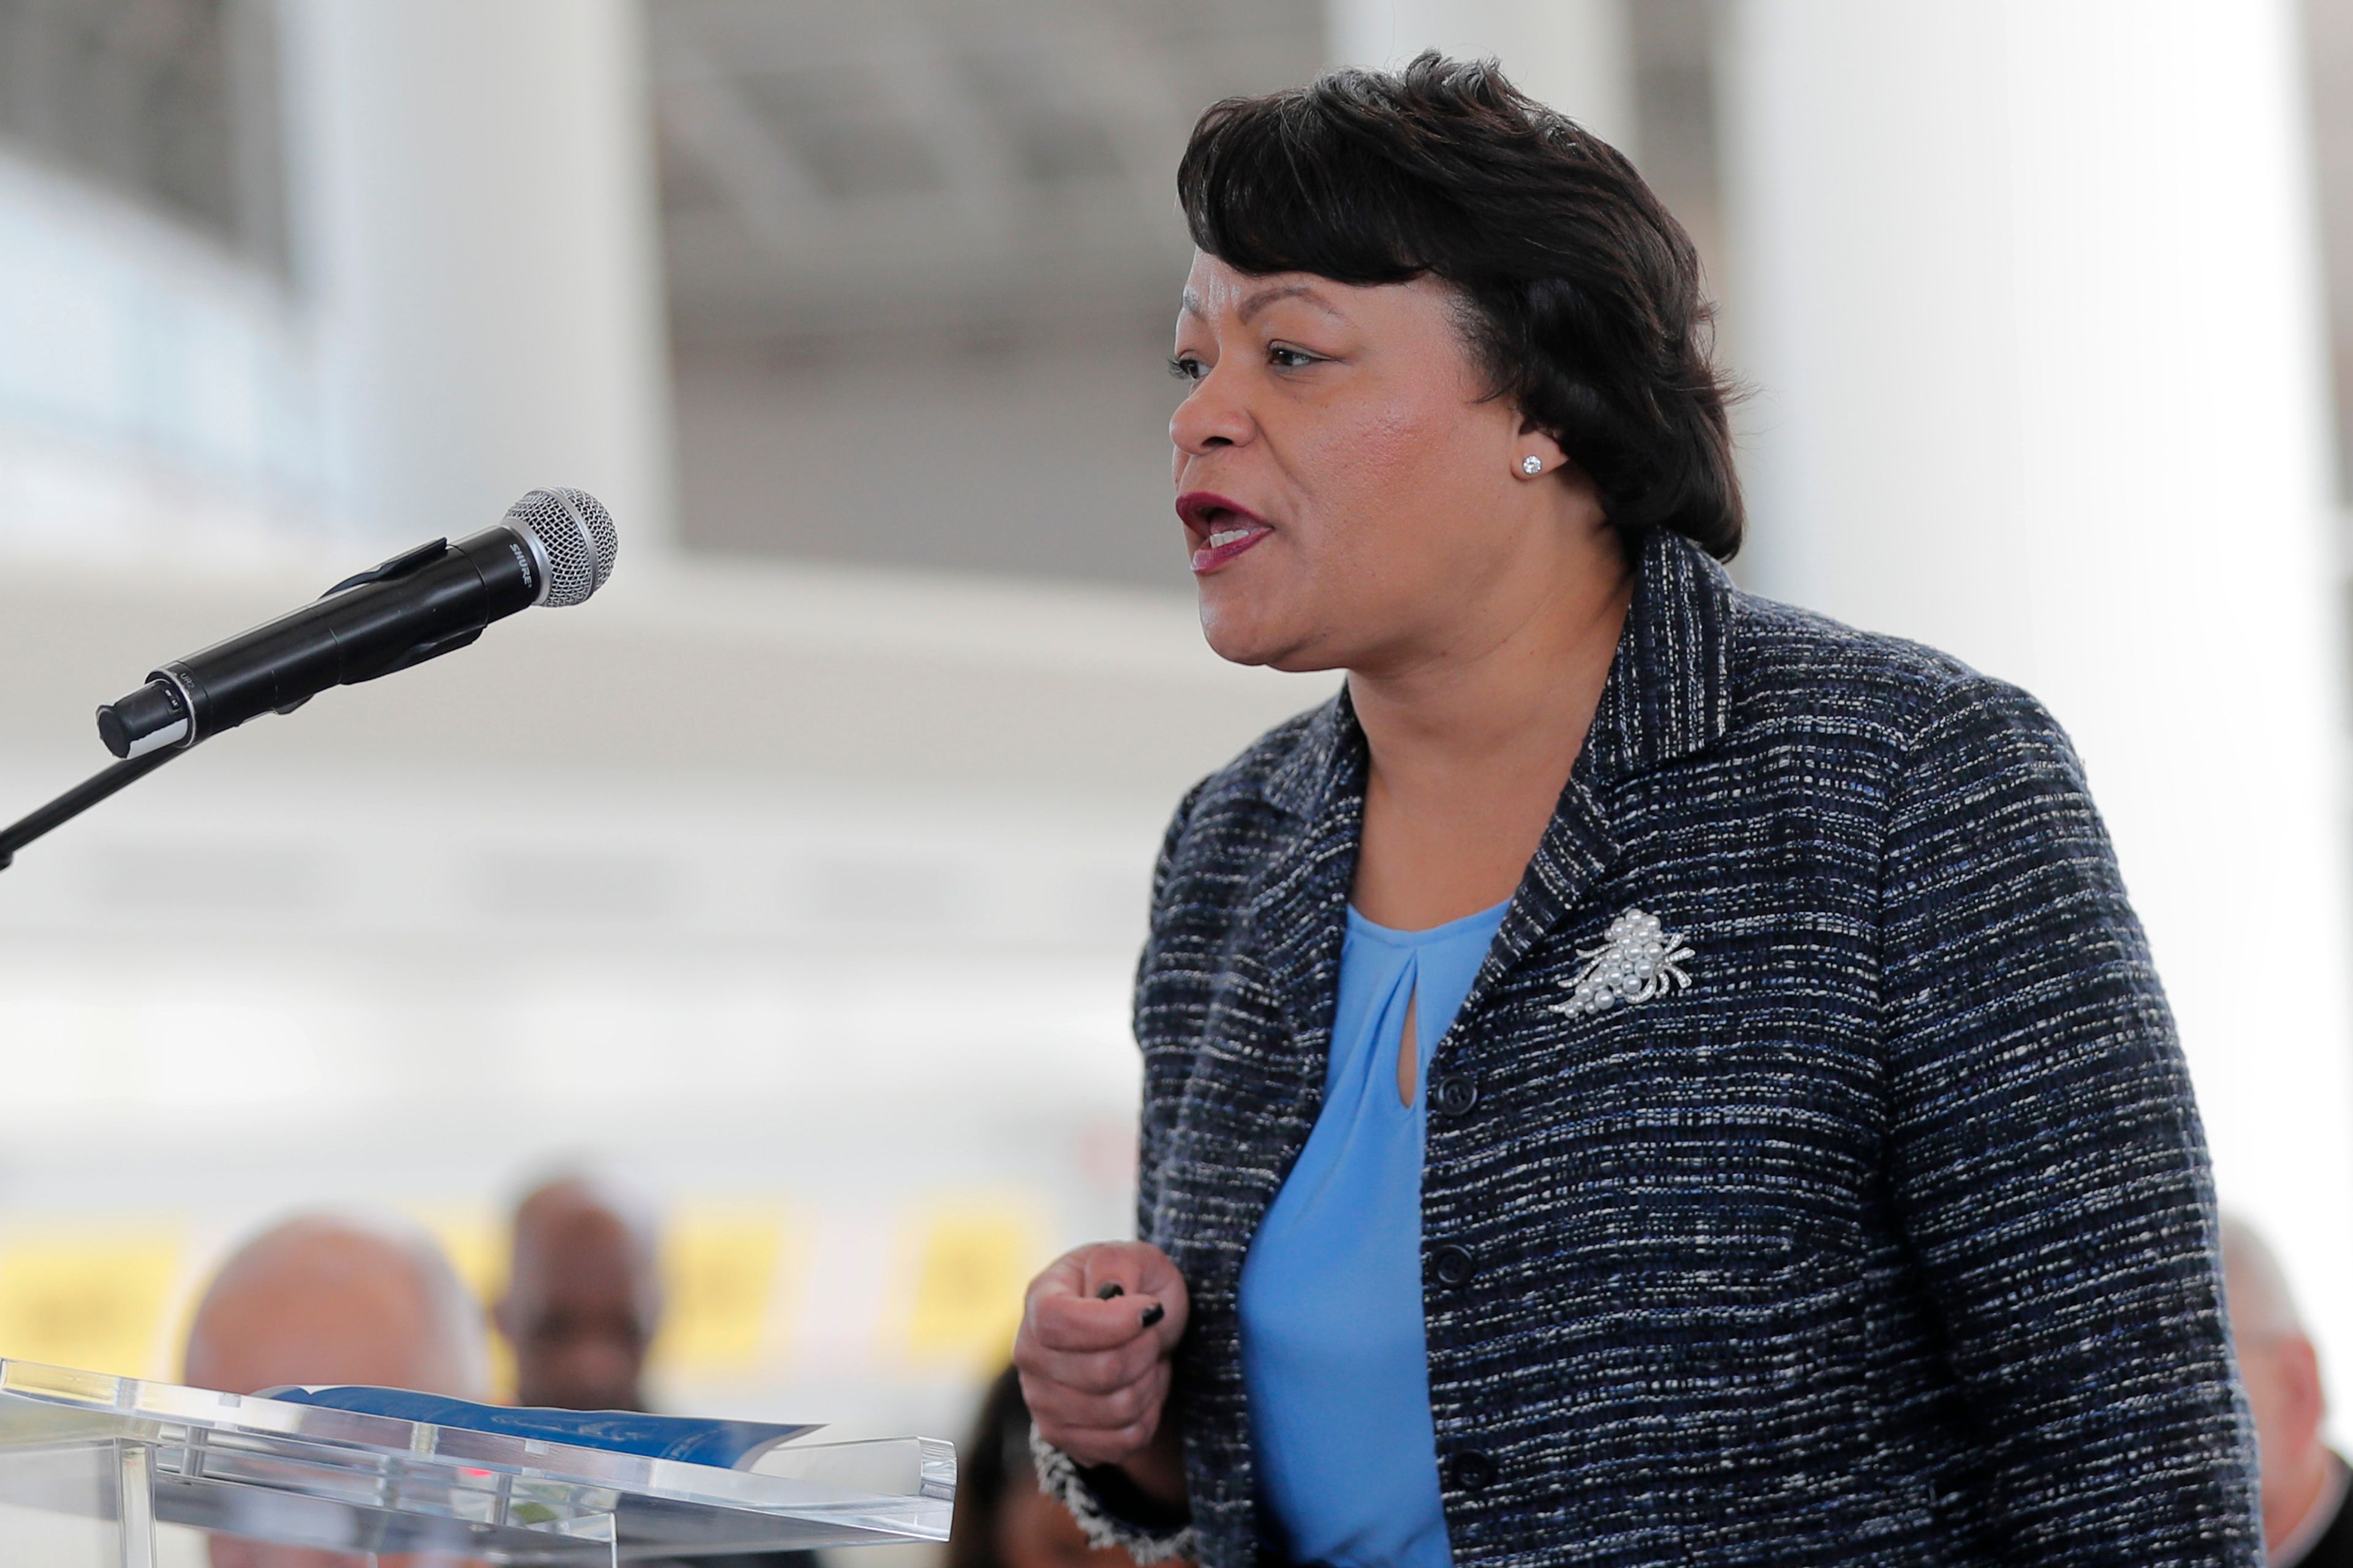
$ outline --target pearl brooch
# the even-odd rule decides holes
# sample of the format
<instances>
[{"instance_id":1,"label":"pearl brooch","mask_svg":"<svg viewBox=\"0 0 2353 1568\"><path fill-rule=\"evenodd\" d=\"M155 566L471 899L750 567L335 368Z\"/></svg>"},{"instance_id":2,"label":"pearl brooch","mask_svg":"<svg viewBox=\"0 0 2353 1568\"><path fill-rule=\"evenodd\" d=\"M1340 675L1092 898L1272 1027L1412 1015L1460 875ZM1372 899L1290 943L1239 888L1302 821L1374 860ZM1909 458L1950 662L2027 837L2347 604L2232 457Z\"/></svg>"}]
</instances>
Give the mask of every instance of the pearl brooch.
<instances>
[{"instance_id":1,"label":"pearl brooch","mask_svg":"<svg viewBox=\"0 0 2353 1568\"><path fill-rule=\"evenodd\" d=\"M1601 1013L1619 1004L1641 1002L1690 986L1691 979L1682 966L1695 955L1679 935L1666 931L1658 917L1634 907L1617 917L1608 928L1604 943L1576 955L1586 963L1575 977L1557 983L1571 993L1569 999L1552 1007L1552 1012L1572 1017Z\"/></svg>"}]
</instances>

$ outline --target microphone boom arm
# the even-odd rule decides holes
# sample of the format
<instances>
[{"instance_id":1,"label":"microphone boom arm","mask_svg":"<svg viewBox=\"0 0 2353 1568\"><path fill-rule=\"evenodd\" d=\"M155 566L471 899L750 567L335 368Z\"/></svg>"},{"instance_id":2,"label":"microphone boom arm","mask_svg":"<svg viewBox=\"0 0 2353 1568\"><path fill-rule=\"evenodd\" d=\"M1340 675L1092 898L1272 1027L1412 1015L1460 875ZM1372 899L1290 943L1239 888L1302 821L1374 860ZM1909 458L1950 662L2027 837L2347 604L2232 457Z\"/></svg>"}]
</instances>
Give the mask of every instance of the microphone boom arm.
<instances>
[{"instance_id":1,"label":"microphone boom arm","mask_svg":"<svg viewBox=\"0 0 2353 1568\"><path fill-rule=\"evenodd\" d=\"M0 828L0 872L10 868L15 853L194 747L166 744L118 762L5 828ZM410 648L383 667L353 679L368 681L406 668L471 644L480 637L481 628L476 628ZM279 711L287 713L302 704L299 701Z\"/></svg>"},{"instance_id":2,"label":"microphone boom arm","mask_svg":"<svg viewBox=\"0 0 2353 1568\"><path fill-rule=\"evenodd\" d=\"M5 828L0 830L0 871L8 868L16 852L183 753L183 748L167 746L117 763Z\"/></svg>"}]
</instances>

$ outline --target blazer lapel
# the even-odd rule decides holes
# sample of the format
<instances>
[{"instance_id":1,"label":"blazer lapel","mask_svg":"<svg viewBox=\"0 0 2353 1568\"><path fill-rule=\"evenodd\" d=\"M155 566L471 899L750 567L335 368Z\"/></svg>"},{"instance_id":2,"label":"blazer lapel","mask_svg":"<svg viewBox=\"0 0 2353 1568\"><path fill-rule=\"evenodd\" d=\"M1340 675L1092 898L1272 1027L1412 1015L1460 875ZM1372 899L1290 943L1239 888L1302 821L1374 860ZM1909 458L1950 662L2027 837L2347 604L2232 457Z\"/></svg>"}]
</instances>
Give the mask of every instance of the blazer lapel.
<instances>
[{"instance_id":1,"label":"blazer lapel","mask_svg":"<svg viewBox=\"0 0 2353 1568\"><path fill-rule=\"evenodd\" d=\"M1587 773L1582 755L1495 937L1451 1026L1432 1049L1433 1063L1449 1049L1463 1019L1472 1016L1489 993L1585 898L1616 861L1620 851L1601 800Z\"/></svg>"},{"instance_id":2,"label":"blazer lapel","mask_svg":"<svg viewBox=\"0 0 2353 1568\"><path fill-rule=\"evenodd\" d=\"M1269 797L1301 819L1300 829L1269 866L1250 910L1253 945L1281 1006L1295 1066L1302 1078L1309 1122L1320 1103L1328 1056L1347 906L1361 835L1366 763L1364 741L1345 688L1316 718L1293 764L1271 782Z\"/></svg>"}]
</instances>

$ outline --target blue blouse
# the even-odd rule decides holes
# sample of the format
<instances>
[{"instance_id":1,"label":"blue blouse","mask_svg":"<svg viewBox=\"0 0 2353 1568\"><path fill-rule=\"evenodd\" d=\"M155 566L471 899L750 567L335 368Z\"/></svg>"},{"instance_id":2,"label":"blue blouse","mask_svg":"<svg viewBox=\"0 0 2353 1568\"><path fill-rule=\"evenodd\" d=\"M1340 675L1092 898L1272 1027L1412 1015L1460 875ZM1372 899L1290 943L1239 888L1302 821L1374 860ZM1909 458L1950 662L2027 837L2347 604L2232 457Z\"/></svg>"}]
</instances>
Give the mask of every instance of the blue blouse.
<instances>
[{"instance_id":1,"label":"blue blouse","mask_svg":"<svg viewBox=\"0 0 2353 1568\"><path fill-rule=\"evenodd\" d=\"M1240 1348L1262 1505L1294 1561L1352 1568L1450 1568L1425 1361L1420 1198L1430 1051L1458 1014L1509 902L1424 931L1390 931L1348 910L1324 1104L1307 1143L1258 1230L1240 1279ZM1400 1102L1397 1058L1409 1006L1415 1014L1418 1060L1413 1104Z\"/></svg>"}]
</instances>

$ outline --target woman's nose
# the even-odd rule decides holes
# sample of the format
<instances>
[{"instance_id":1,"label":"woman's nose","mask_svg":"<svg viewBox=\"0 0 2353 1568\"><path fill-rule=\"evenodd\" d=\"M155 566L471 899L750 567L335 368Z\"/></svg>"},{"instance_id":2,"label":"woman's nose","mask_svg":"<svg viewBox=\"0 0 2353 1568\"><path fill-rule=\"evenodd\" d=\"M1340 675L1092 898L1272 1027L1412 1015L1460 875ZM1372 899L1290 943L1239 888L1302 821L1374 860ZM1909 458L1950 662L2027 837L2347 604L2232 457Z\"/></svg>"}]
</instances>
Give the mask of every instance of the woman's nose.
<instances>
[{"instance_id":1,"label":"woman's nose","mask_svg":"<svg viewBox=\"0 0 2353 1568\"><path fill-rule=\"evenodd\" d=\"M1188 454L1199 455L1216 447L1241 444L1249 439L1254 427L1234 381L1213 368L1200 378L1171 417L1170 433L1176 447Z\"/></svg>"}]
</instances>

